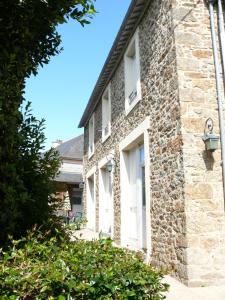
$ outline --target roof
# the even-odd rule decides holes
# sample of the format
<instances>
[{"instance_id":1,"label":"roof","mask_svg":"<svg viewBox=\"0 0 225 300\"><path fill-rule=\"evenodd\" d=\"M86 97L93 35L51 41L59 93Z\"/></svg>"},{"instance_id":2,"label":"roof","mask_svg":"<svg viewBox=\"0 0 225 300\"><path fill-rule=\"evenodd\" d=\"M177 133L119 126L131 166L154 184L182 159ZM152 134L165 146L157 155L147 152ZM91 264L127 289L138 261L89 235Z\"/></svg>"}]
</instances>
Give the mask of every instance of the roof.
<instances>
[{"instance_id":1,"label":"roof","mask_svg":"<svg viewBox=\"0 0 225 300\"><path fill-rule=\"evenodd\" d=\"M68 183L79 183L83 181L82 174L77 173L61 172L56 176L57 177L53 180L57 182Z\"/></svg>"},{"instance_id":2,"label":"roof","mask_svg":"<svg viewBox=\"0 0 225 300\"><path fill-rule=\"evenodd\" d=\"M59 153L60 157L68 159L75 159L82 160L83 158L83 150L84 136L82 135L79 136L74 138L70 140L63 143L55 148Z\"/></svg>"},{"instance_id":3,"label":"roof","mask_svg":"<svg viewBox=\"0 0 225 300\"><path fill-rule=\"evenodd\" d=\"M91 115L99 101L104 91L112 77L118 65L122 58L127 46L139 23L146 9L151 1L149 0L133 0L131 3L127 13L122 24L115 40L107 58L104 65L90 98L79 124L79 128L84 127L87 123Z\"/></svg>"}]
</instances>

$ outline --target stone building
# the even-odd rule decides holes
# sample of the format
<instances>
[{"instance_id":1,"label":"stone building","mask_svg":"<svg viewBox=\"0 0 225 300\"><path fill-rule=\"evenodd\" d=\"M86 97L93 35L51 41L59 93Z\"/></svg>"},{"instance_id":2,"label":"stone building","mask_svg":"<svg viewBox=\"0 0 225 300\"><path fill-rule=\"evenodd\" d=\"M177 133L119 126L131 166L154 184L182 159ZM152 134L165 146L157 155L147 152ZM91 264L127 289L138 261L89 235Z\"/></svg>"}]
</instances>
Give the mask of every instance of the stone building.
<instances>
[{"instance_id":1,"label":"stone building","mask_svg":"<svg viewBox=\"0 0 225 300\"><path fill-rule=\"evenodd\" d=\"M174 276L189 286L219 285L225 283L225 227L221 157L220 149L213 152L206 151L202 138L206 121L210 116L214 122L214 132L219 135L219 129L216 84L208 3L203 0L133 0L123 22L82 117L79 126L84 128L84 176L85 180L84 203L89 228L110 235L119 245L146 252L147 260L154 265L164 267Z\"/></svg>"},{"instance_id":2,"label":"stone building","mask_svg":"<svg viewBox=\"0 0 225 300\"><path fill-rule=\"evenodd\" d=\"M72 210L75 216L83 214L83 205L82 201L83 187L83 141L84 139L82 134L70 140L63 142L60 140L53 142L53 146L58 152L60 157L61 163L59 173L55 179L55 182L57 182L58 192L59 190L58 197L60 197L64 203L62 214L67 214L68 210Z\"/></svg>"}]
</instances>

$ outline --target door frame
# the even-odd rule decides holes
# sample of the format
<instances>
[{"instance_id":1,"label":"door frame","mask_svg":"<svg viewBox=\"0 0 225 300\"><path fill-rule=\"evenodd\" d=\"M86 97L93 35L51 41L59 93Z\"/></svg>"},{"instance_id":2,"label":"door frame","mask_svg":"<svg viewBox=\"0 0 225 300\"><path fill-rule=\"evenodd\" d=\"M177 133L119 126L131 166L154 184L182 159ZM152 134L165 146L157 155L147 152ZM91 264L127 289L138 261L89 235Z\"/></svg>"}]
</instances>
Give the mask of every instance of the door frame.
<instances>
[{"instance_id":1,"label":"door frame","mask_svg":"<svg viewBox=\"0 0 225 300\"><path fill-rule=\"evenodd\" d=\"M89 184L89 180L92 176L93 178L93 182L94 188L93 195L94 199L93 197L94 206L93 219L94 228L92 229L95 233L96 229L96 171L97 169L95 165L94 167L89 170L86 175L86 209L86 217L88 220L89 211L90 195ZM88 227L88 221L87 223L87 229Z\"/></svg>"},{"instance_id":2,"label":"door frame","mask_svg":"<svg viewBox=\"0 0 225 300\"><path fill-rule=\"evenodd\" d=\"M102 170L110 161L114 160L114 150L110 151L109 155L105 156L98 164L99 174L99 229L102 216L101 215L101 208L102 200L102 195L101 191L105 188L103 187L102 174ZM111 236L110 236L113 240L114 234L114 194L113 190L114 174L114 168L113 168L110 175L111 175L112 194L111 195L112 210L111 215L112 221Z\"/></svg>"},{"instance_id":3,"label":"door frame","mask_svg":"<svg viewBox=\"0 0 225 300\"><path fill-rule=\"evenodd\" d=\"M146 212L146 232L147 254L147 260L149 260L151 255L151 225L150 202L150 166L149 143L149 135L148 130L150 127L150 117L148 117L138 126L119 144L120 156L120 171L121 205L121 246L127 246L127 237L126 235L129 224L127 221L127 192L129 189L129 184L128 171L127 169L129 152L128 151L134 148L139 147L141 142L144 146L145 158L145 180ZM140 240L142 244L142 235Z\"/></svg>"}]
</instances>

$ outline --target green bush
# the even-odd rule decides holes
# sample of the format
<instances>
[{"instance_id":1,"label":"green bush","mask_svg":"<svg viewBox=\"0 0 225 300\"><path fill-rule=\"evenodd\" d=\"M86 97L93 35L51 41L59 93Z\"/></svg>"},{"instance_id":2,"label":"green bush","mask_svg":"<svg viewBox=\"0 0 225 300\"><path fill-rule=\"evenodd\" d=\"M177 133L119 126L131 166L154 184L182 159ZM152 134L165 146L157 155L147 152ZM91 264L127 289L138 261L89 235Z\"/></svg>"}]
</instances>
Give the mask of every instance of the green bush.
<instances>
[{"instance_id":1,"label":"green bush","mask_svg":"<svg viewBox=\"0 0 225 300\"><path fill-rule=\"evenodd\" d=\"M87 223L87 219L84 217L78 217L74 219L74 221L69 224L69 229L73 231L75 230L79 230L83 228L85 227L83 226Z\"/></svg>"},{"instance_id":2,"label":"green bush","mask_svg":"<svg viewBox=\"0 0 225 300\"><path fill-rule=\"evenodd\" d=\"M158 271L147 265L133 252L118 248L112 246L112 241L108 239L90 242L79 240L70 243L59 235L55 237L48 237L49 232L45 233L35 231L30 233L27 238L16 241L12 241L12 245L8 251L1 253L0 278L0 300L56 299L60 300L85 299L145 299L159 300L165 298L162 293L166 291L168 286L161 282L163 275L162 271Z\"/></svg>"},{"instance_id":3,"label":"green bush","mask_svg":"<svg viewBox=\"0 0 225 300\"><path fill-rule=\"evenodd\" d=\"M39 121L32 115L31 104L29 101L25 106L21 118L21 123L18 129L18 133L20 138L17 144L19 155L14 166L15 175L18 182L11 180L12 176L6 175L8 171L2 169L1 157L0 160L0 236L0 246L6 246L8 242L8 235L12 235L16 239L20 238L26 234L27 230L31 229L34 224L40 225L53 216L54 212L59 205L59 201L55 196L56 189L54 181L60 165L58 152L53 148L43 154L45 137L44 134L44 120ZM8 184L3 183L9 178Z\"/></svg>"},{"instance_id":4,"label":"green bush","mask_svg":"<svg viewBox=\"0 0 225 300\"><path fill-rule=\"evenodd\" d=\"M51 179L55 177L55 171L58 170L55 151L51 150L46 153L44 158L41 154L43 147L44 137L43 133L44 125L43 121L39 121L28 112L22 115L21 106L25 100L24 96L26 80L32 75L37 75L39 68L49 63L50 59L61 52L61 38L58 32L58 25L65 23L72 19L77 21L83 26L89 22L91 17L95 14L94 1L89 0L14 0L0 0L0 128L0 246L7 244L7 235L13 235L17 239L24 235L35 223L42 224L50 215L48 201L52 194Z\"/></svg>"}]
</instances>

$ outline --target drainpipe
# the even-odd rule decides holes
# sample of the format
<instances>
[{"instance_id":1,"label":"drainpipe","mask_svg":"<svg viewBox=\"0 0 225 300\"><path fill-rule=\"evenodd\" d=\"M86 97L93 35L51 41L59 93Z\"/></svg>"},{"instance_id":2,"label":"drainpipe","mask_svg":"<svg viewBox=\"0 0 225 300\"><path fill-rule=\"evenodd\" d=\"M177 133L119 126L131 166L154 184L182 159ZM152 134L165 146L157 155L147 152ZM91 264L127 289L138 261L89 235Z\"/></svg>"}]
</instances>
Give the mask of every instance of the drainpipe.
<instances>
[{"instance_id":1,"label":"drainpipe","mask_svg":"<svg viewBox=\"0 0 225 300\"><path fill-rule=\"evenodd\" d=\"M218 0L218 17L219 32L220 40L221 52L223 68L223 73L224 85L225 87L225 37L224 22L223 9L221 0Z\"/></svg>"},{"instance_id":2,"label":"drainpipe","mask_svg":"<svg viewBox=\"0 0 225 300\"><path fill-rule=\"evenodd\" d=\"M215 26L214 13L214 6L215 0L209 0L209 4L210 22L211 27L212 43L214 60L215 70L216 81L217 95L218 110L219 118L220 133L221 149L222 166L223 182L223 187L225 190L225 142L224 127L223 110L222 95L220 89L220 79L219 62L217 45L216 34ZM225 207L225 192L224 194L224 209Z\"/></svg>"}]
</instances>

